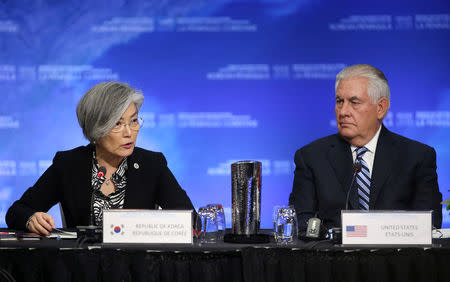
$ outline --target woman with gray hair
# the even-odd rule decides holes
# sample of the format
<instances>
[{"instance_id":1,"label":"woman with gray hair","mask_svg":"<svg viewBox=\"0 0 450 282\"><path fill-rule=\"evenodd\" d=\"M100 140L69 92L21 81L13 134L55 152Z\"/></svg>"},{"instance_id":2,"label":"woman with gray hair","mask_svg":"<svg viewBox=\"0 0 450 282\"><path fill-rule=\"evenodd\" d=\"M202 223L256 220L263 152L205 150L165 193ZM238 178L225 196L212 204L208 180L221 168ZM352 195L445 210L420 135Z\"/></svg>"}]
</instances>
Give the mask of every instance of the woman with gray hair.
<instances>
[{"instance_id":1,"label":"woman with gray hair","mask_svg":"<svg viewBox=\"0 0 450 282\"><path fill-rule=\"evenodd\" d=\"M6 215L6 223L10 229L24 229L47 236L55 225L53 218L47 212L54 204L61 203L67 227L74 227L82 225L102 225L103 209L121 208L152 209L157 205L163 208L176 209L194 209L192 203L167 166L166 160L162 153L152 152L135 146L137 135L143 123L138 114L144 98L142 94L125 83L105 82L96 85L83 96L77 107L77 116L84 135L90 142L88 146L83 146L67 151L57 152L51 165L33 186L26 191L9 209Z\"/></svg>"}]
</instances>

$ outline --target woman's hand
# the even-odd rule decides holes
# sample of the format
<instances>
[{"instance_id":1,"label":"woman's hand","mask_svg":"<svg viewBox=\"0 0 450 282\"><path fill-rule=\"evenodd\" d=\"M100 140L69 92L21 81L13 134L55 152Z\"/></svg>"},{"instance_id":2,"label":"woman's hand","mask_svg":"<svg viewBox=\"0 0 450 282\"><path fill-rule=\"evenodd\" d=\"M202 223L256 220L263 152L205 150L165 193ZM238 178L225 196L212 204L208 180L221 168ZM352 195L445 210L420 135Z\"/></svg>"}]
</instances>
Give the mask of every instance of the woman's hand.
<instances>
[{"instance_id":1,"label":"woman's hand","mask_svg":"<svg viewBox=\"0 0 450 282\"><path fill-rule=\"evenodd\" d=\"M51 215L48 214L43 212L36 212L31 218L28 225L28 228L31 232L36 233L42 235L48 236L50 235L50 231L55 227L55 223L54 220Z\"/></svg>"}]
</instances>

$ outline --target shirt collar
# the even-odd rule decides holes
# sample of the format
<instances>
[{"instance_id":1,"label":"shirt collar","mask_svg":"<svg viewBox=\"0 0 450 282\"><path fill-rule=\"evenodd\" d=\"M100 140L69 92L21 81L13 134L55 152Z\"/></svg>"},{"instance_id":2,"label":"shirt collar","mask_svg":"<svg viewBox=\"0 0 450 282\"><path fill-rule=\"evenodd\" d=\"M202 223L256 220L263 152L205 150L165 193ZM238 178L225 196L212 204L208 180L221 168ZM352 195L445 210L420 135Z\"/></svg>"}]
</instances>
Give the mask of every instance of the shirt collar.
<instances>
[{"instance_id":1,"label":"shirt collar","mask_svg":"<svg viewBox=\"0 0 450 282\"><path fill-rule=\"evenodd\" d=\"M366 144L363 146L366 147L371 153L375 153L377 145L377 144L381 130L382 126L381 124L380 126L373 138ZM351 151L353 152L359 147L352 145L351 146Z\"/></svg>"}]
</instances>

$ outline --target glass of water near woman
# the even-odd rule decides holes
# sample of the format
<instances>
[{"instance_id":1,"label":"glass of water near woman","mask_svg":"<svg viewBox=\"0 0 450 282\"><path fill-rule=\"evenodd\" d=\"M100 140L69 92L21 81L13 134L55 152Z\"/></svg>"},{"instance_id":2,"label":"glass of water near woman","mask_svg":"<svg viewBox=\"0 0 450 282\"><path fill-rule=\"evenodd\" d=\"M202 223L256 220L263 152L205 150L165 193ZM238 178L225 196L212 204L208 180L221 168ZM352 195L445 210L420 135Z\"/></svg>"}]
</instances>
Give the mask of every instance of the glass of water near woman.
<instances>
[{"instance_id":1,"label":"glass of water near woman","mask_svg":"<svg viewBox=\"0 0 450 282\"><path fill-rule=\"evenodd\" d=\"M225 218L223 208L221 204L210 204L205 207L199 207L197 217L195 224L195 238L198 243L215 243L222 240L225 232Z\"/></svg>"},{"instance_id":2,"label":"glass of water near woman","mask_svg":"<svg viewBox=\"0 0 450 282\"><path fill-rule=\"evenodd\" d=\"M274 220L274 238L277 243L283 244L292 243L296 241L298 233L297 216L294 207L290 206L274 206L274 212L273 216Z\"/></svg>"},{"instance_id":3,"label":"glass of water near woman","mask_svg":"<svg viewBox=\"0 0 450 282\"><path fill-rule=\"evenodd\" d=\"M215 210L217 216L218 232L218 239L219 241L223 241L225 233L226 228L226 224L224 210L222 205L220 204L208 204L207 207L212 209Z\"/></svg>"}]
</instances>

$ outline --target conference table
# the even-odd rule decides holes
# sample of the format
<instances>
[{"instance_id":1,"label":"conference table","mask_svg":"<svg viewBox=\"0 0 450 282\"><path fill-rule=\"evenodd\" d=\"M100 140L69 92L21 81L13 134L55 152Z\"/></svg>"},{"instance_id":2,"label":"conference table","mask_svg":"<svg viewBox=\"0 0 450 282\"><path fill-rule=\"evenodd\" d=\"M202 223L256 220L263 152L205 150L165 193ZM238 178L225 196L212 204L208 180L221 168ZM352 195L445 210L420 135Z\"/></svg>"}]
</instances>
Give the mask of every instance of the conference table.
<instances>
[{"instance_id":1,"label":"conference table","mask_svg":"<svg viewBox=\"0 0 450 282\"><path fill-rule=\"evenodd\" d=\"M59 240L45 238L40 240L24 241L8 241L0 240L0 281L212 281L216 282L225 281L314 281L450 281L450 239L433 239L433 245L426 247L346 247L334 244L329 241L315 241L305 242L299 240L291 244L278 244L274 242L263 244L251 244L219 243L183 245L122 244L89 243L63 239Z\"/></svg>"}]
</instances>

